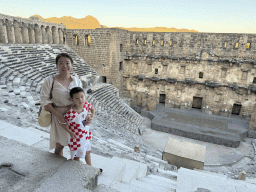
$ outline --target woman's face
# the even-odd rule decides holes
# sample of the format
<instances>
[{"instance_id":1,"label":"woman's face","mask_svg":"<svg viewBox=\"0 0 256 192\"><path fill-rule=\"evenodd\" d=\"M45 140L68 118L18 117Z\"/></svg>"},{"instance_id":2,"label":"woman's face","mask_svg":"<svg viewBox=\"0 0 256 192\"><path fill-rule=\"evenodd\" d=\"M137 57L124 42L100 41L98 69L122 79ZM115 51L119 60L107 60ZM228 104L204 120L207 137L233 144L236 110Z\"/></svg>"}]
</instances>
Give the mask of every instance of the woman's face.
<instances>
[{"instance_id":1,"label":"woman's face","mask_svg":"<svg viewBox=\"0 0 256 192\"><path fill-rule=\"evenodd\" d=\"M70 59L66 57L60 57L57 63L56 67L59 72L59 74L69 73L69 75L73 67L73 64L72 64Z\"/></svg>"}]
</instances>

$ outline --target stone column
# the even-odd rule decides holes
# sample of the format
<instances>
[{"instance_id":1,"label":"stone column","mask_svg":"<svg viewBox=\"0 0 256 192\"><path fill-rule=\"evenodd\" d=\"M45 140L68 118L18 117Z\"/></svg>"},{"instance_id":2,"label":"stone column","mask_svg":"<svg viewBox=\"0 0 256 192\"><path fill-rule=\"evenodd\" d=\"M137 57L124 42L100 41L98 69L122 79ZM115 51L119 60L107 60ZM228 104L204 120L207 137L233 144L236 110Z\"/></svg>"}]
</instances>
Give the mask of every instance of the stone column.
<instances>
[{"instance_id":1,"label":"stone column","mask_svg":"<svg viewBox=\"0 0 256 192\"><path fill-rule=\"evenodd\" d=\"M6 27L6 23L3 22L3 20L0 20L0 43L7 44L8 42L7 31Z\"/></svg>"},{"instance_id":2,"label":"stone column","mask_svg":"<svg viewBox=\"0 0 256 192\"><path fill-rule=\"evenodd\" d=\"M46 30L47 44L52 44L52 32L49 26L48 27L47 25Z\"/></svg>"},{"instance_id":3,"label":"stone column","mask_svg":"<svg viewBox=\"0 0 256 192\"><path fill-rule=\"evenodd\" d=\"M22 39L24 44L29 44L29 38L28 29L28 25L25 23L23 23L21 31L22 35Z\"/></svg>"},{"instance_id":4,"label":"stone column","mask_svg":"<svg viewBox=\"0 0 256 192\"><path fill-rule=\"evenodd\" d=\"M20 23L16 22L15 21L14 27L15 41L16 44L18 44L22 43L22 40L21 27Z\"/></svg>"},{"instance_id":5,"label":"stone column","mask_svg":"<svg viewBox=\"0 0 256 192\"><path fill-rule=\"evenodd\" d=\"M11 22L7 22L7 27L6 25L7 31L8 43L10 44L14 44L15 43L15 39L14 30L13 23Z\"/></svg>"},{"instance_id":6,"label":"stone column","mask_svg":"<svg viewBox=\"0 0 256 192\"><path fill-rule=\"evenodd\" d=\"M56 27L54 25L52 28L52 32L53 44L59 44L58 32Z\"/></svg>"},{"instance_id":7,"label":"stone column","mask_svg":"<svg viewBox=\"0 0 256 192\"><path fill-rule=\"evenodd\" d=\"M30 24L28 28L29 40L29 44L35 44L35 38L34 25L32 25Z\"/></svg>"},{"instance_id":8,"label":"stone column","mask_svg":"<svg viewBox=\"0 0 256 192\"><path fill-rule=\"evenodd\" d=\"M38 44L42 44L42 37L41 30L37 24L35 26L35 43Z\"/></svg>"},{"instance_id":9,"label":"stone column","mask_svg":"<svg viewBox=\"0 0 256 192\"><path fill-rule=\"evenodd\" d=\"M59 28L58 30L59 36L59 44L63 44L63 29Z\"/></svg>"},{"instance_id":10,"label":"stone column","mask_svg":"<svg viewBox=\"0 0 256 192\"><path fill-rule=\"evenodd\" d=\"M47 44L47 42L45 41L47 41L45 28L42 24L41 28L42 40L42 44Z\"/></svg>"}]
</instances>

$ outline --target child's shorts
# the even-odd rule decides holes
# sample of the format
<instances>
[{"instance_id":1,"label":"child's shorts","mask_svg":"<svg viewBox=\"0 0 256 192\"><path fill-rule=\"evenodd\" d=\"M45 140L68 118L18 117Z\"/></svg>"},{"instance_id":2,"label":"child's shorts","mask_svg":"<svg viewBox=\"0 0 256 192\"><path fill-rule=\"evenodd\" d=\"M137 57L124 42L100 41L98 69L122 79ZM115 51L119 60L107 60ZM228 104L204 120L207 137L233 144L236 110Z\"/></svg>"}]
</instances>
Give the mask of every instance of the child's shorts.
<instances>
[{"instance_id":1,"label":"child's shorts","mask_svg":"<svg viewBox=\"0 0 256 192\"><path fill-rule=\"evenodd\" d=\"M71 159L74 159L74 157L83 158L85 158L86 154L87 151L91 151L91 147L90 140L86 140L86 142L84 142L82 146L77 149L79 150L74 151L70 151L71 153Z\"/></svg>"}]
</instances>

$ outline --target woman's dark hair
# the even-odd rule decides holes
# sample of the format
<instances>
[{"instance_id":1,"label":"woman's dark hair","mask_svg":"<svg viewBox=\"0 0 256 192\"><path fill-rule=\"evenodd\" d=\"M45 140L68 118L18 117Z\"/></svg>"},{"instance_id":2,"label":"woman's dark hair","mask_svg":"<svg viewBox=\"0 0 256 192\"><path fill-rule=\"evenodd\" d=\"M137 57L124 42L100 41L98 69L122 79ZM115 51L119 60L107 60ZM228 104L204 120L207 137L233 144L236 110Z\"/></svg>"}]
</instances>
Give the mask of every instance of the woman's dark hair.
<instances>
[{"instance_id":1,"label":"woman's dark hair","mask_svg":"<svg viewBox=\"0 0 256 192\"><path fill-rule=\"evenodd\" d=\"M81 92L85 93L83 89L80 87L75 87L71 89L70 92L70 96L73 100L73 95L77 93Z\"/></svg>"},{"instance_id":2,"label":"woman's dark hair","mask_svg":"<svg viewBox=\"0 0 256 192\"><path fill-rule=\"evenodd\" d=\"M73 64L73 60L71 56L66 53L61 53L57 55L56 58L56 66L58 64L58 60L62 57L64 57L69 58L72 64Z\"/></svg>"}]
</instances>

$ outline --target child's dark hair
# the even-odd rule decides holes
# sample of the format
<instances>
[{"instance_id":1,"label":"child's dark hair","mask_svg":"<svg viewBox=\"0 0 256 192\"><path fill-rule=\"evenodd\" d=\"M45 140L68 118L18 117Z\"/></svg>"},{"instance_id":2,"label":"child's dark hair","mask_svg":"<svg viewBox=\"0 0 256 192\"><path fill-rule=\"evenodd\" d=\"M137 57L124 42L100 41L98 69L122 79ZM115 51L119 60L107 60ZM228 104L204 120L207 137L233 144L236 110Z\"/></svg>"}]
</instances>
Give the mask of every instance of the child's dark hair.
<instances>
[{"instance_id":1,"label":"child's dark hair","mask_svg":"<svg viewBox=\"0 0 256 192\"><path fill-rule=\"evenodd\" d=\"M73 65L73 60L71 56L66 53L61 53L57 55L56 58L56 66L58 64L58 60L62 57L66 57L66 58L70 59L70 60Z\"/></svg>"},{"instance_id":2,"label":"child's dark hair","mask_svg":"<svg viewBox=\"0 0 256 192\"><path fill-rule=\"evenodd\" d=\"M70 92L70 96L73 100L73 95L77 93L81 92L85 93L83 89L84 88L79 87L75 87L71 89Z\"/></svg>"}]
</instances>

